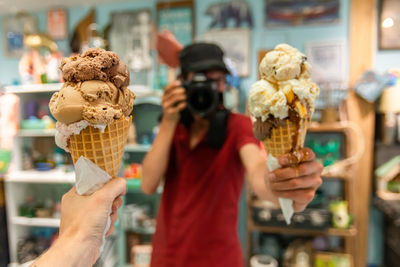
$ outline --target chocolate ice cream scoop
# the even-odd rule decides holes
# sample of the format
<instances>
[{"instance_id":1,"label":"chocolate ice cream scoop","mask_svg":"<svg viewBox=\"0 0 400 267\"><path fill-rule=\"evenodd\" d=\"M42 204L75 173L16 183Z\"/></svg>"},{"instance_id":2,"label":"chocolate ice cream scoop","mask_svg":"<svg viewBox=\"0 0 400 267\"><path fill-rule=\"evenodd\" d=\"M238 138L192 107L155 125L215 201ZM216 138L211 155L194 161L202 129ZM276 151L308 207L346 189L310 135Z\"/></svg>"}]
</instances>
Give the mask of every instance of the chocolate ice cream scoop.
<instances>
[{"instance_id":1,"label":"chocolate ice cream scoop","mask_svg":"<svg viewBox=\"0 0 400 267\"><path fill-rule=\"evenodd\" d=\"M129 81L129 73L125 64L121 62L116 54L99 48L89 50L81 56L76 56L64 59L60 68L63 72L63 76L66 81L60 91L53 94L49 104L50 110L53 116L60 122L66 124L70 124L81 120L85 120L91 124L109 124L123 116L129 116L132 110L135 97L132 91L127 88Z\"/></svg>"},{"instance_id":2,"label":"chocolate ice cream scoop","mask_svg":"<svg viewBox=\"0 0 400 267\"><path fill-rule=\"evenodd\" d=\"M60 68L62 72L64 80L68 82L80 82L92 80L109 81L113 83L118 88L129 85L129 72L125 64L121 62L116 53L104 50L100 48L94 48L88 50L81 55L69 57L63 59Z\"/></svg>"}]
</instances>

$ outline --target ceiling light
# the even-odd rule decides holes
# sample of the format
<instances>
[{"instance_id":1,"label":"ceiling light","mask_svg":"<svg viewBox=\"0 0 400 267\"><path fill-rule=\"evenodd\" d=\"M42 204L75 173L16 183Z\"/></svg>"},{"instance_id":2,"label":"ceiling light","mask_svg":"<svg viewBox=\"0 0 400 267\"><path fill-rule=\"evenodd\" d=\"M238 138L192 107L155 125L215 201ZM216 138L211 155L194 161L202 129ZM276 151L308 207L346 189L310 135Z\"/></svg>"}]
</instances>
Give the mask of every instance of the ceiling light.
<instances>
[{"instance_id":1,"label":"ceiling light","mask_svg":"<svg viewBox=\"0 0 400 267\"><path fill-rule=\"evenodd\" d=\"M389 28L393 26L394 24L394 22L392 18L390 17L386 18L382 23L382 27L385 28Z\"/></svg>"}]
</instances>

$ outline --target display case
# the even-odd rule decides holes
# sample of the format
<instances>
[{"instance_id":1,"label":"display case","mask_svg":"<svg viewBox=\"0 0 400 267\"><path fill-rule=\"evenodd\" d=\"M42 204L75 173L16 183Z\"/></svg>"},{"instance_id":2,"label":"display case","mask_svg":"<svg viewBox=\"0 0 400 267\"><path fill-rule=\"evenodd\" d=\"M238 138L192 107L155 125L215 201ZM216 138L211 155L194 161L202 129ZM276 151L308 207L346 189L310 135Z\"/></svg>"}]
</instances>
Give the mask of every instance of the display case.
<instances>
[{"instance_id":1,"label":"display case","mask_svg":"<svg viewBox=\"0 0 400 267\"><path fill-rule=\"evenodd\" d=\"M355 223L350 217L355 212L354 201L355 194L354 181L355 177L353 164L357 161L362 153L361 144L362 140L357 140L359 133L353 124L346 122L339 122L325 124L313 123L308 132L305 146L311 147L316 154L318 160L325 166L322 176L325 184L318 190L314 199L303 212L295 213L290 226L286 224L280 209L270 208L257 198L248 186L247 201L248 210L247 214L248 242L248 263L253 255L259 253L264 254L268 253L278 258L280 265L285 262L285 250L297 251L290 245L303 239L303 245L309 242L323 250L334 249L330 252L342 253L352 266L355 253L355 240L358 231ZM339 223L335 224L338 219L333 211L335 198L346 201L348 205L348 210L339 217ZM273 242L275 251L271 253L271 246L267 249L263 249L263 243L271 243L271 238L275 238ZM345 220L347 215L351 215L345 223L339 224ZM310 263L315 264L314 260L310 259ZM263 241L264 233L267 239ZM282 246L281 250L276 248Z\"/></svg>"}]
</instances>

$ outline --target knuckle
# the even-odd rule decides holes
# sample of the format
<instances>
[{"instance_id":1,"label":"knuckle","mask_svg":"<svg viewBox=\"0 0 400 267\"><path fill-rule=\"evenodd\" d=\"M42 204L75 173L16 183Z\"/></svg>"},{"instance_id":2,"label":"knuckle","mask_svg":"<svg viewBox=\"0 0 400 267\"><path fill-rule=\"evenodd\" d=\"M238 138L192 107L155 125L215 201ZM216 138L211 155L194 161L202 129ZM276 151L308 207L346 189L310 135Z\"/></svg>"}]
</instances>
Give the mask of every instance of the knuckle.
<instances>
[{"instance_id":1,"label":"knuckle","mask_svg":"<svg viewBox=\"0 0 400 267\"><path fill-rule=\"evenodd\" d=\"M292 188L296 188L300 185L300 181L297 179L291 179L290 184L290 185Z\"/></svg>"},{"instance_id":2,"label":"knuckle","mask_svg":"<svg viewBox=\"0 0 400 267\"><path fill-rule=\"evenodd\" d=\"M323 173L322 172L324 168L324 166L320 163L316 163L318 164L318 168L317 166L319 173Z\"/></svg>"},{"instance_id":3,"label":"knuckle","mask_svg":"<svg viewBox=\"0 0 400 267\"><path fill-rule=\"evenodd\" d=\"M318 175L317 177L317 187L320 187L322 185L323 181Z\"/></svg>"},{"instance_id":4,"label":"knuckle","mask_svg":"<svg viewBox=\"0 0 400 267\"><path fill-rule=\"evenodd\" d=\"M314 199L315 193L312 189L312 191L310 191L306 194L306 198L307 202L310 202Z\"/></svg>"},{"instance_id":5,"label":"knuckle","mask_svg":"<svg viewBox=\"0 0 400 267\"><path fill-rule=\"evenodd\" d=\"M306 173L308 165L307 167L307 164L300 164L298 168L298 174L301 175L305 173Z\"/></svg>"}]
</instances>

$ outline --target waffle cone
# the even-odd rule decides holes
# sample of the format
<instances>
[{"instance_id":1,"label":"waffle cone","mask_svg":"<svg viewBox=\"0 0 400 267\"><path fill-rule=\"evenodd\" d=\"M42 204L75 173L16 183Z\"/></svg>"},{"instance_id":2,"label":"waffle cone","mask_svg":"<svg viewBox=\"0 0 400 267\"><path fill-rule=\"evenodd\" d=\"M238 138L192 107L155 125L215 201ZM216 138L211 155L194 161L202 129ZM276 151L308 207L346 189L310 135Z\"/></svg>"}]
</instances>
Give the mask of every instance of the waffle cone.
<instances>
[{"instance_id":1,"label":"waffle cone","mask_svg":"<svg viewBox=\"0 0 400 267\"><path fill-rule=\"evenodd\" d=\"M282 155L293 151L299 149L303 148L306 134L307 130L307 124L305 121L301 121L299 126L286 118L278 127L272 129L270 137L263 140L264 148L267 154L271 154L275 157L278 157Z\"/></svg>"},{"instance_id":2,"label":"waffle cone","mask_svg":"<svg viewBox=\"0 0 400 267\"><path fill-rule=\"evenodd\" d=\"M69 146L70 151L74 164L82 156L83 156L89 159L99 167L113 177L116 177L119 170L129 129L132 118L131 116L121 118L108 125L102 134L100 129L90 126L89 126L84 129L77 135L73 135L70 137Z\"/></svg>"}]
</instances>

